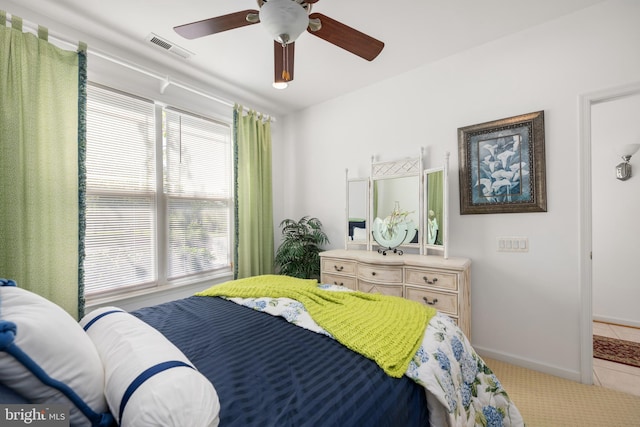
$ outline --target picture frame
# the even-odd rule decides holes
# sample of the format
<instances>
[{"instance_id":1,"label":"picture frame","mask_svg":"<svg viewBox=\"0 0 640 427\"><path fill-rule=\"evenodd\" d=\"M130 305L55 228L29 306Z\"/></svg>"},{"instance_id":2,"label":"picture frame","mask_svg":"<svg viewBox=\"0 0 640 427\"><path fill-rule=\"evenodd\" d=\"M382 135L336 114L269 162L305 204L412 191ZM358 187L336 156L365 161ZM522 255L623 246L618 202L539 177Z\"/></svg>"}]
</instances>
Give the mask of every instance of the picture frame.
<instances>
[{"instance_id":1,"label":"picture frame","mask_svg":"<svg viewBox=\"0 0 640 427\"><path fill-rule=\"evenodd\" d=\"M475 214L541 212L547 212L546 186L544 116L544 110L488 122L458 128L460 207L460 214Z\"/></svg>"}]
</instances>

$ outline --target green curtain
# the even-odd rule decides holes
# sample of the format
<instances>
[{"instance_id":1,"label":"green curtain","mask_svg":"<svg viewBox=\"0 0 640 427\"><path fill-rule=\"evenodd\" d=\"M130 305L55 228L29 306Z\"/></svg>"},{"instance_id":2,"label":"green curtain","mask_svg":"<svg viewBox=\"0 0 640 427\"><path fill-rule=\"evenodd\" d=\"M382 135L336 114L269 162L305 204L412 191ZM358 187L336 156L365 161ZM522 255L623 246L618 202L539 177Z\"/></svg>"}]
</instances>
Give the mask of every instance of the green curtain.
<instances>
[{"instance_id":1,"label":"green curtain","mask_svg":"<svg viewBox=\"0 0 640 427\"><path fill-rule=\"evenodd\" d=\"M22 19L11 16L11 29L7 25L6 13L0 12L0 18L0 169L0 277L14 279L20 287L30 290L58 304L75 317L82 316L83 300L81 266L82 248L79 243L82 210L80 209L82 184L82 155L78 154L84 143L84 109L83 86L86 82L86 57L84 52L65 51L47 42L47 29L40 27L37 36L22 31Z\"/></svg>"},{"instance_id":2,"label":"green curtain","mask_svg":"<svg viewBox=\"0 0 640 427\"><path fill-rule=\"evenodd\" d=\"M235 105L234 110L234 126L235 154L234 158L235 180L235 200L236 210L235 227L236 228L234 278L242 278L264 274L272 274L274 270L274 237L272 191L272 168L271 123L253 111L243 115L243 106Z\"/></svg>"}]
</instances>

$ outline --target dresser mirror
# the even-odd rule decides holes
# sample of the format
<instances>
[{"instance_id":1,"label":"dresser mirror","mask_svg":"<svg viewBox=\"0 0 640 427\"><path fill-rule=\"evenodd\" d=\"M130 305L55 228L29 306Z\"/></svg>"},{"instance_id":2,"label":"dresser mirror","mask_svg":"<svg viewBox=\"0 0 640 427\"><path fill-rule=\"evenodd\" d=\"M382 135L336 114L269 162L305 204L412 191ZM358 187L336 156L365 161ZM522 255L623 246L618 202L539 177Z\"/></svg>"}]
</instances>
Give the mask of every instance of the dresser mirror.
<instances>
[{"instance_id":1,"label":"dresser mirror","mask_svg":"<svg viewBox=\"0 0 640 427\"><path fill-rule=\"evenodd\" d=\"M347 169L346 174L346 201L345 248L364 248L369 251L376 250L385 255L389 252L403 254L404 250L423 255L438 255L448 258L448 166L449 152L445 153L444 163L440 166L425 170L423 166L424 151L422 148L418 157L378 163L371 157L371 176L366 178L349 178Z\"/></svg>"},{"instance_id":2,"label":"dresser mirror","mask_svg":"<svg viewBox=\"0 0 640 427\"><path fill-rule=\"evenodd\" d=\"M419 234L419 205L420 183L419 175L393 178L373 180L373 197L374 201L373 208L373 222L374 240L380 245L391 248L412 243L418 244Z\"/></svg>"},{"instance_id":3,"label":"dresser mirror","mask_svg":"<svg viewBox=\"0 0 640 427\"><path fill-rule=\"evenodd\" d=\"M449 153L446 152L444 166L425 170L424 175L424 186L425 192L424 199L425 203L424 243L425 253L436 252L441 252L445 258L448 258L448 251L447 247L448 239L448 161Z\"/></svg>"},{"instance_id":4,"label":"dresser mirror","mask_svg":"<svg viewBox=\"0 0 640 427\"><path fill-rule=\"evenodd\" d=\"M389 162L376 162L372 159L371 177L372 183L370 198L371 202L371 233L374 241L379 247L378 252L385 254L389 251L402 254L400 247L418 247L421 251L422 203L422 177L423 169L421 157L410 158Z\"/></svg>"},{"instance_id":5,"label":"dresser mirror","mask_svg":"<svg viewBox=\"0 0 640 427\"><path fill-rule=\"evenodd\" d=\"M346 246L368 246L370 233L369 228L368 214L369 204L369 178L349 178L347 170L346 186L347 226Z\"/></svg>"}]
</instances>

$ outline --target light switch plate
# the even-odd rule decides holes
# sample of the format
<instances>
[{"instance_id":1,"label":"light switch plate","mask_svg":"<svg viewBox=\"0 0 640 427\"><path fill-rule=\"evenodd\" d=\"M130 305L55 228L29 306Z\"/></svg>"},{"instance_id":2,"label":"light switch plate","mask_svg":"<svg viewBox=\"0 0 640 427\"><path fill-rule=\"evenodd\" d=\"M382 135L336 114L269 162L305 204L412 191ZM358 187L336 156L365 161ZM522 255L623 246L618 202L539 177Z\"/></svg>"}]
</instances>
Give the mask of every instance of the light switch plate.
<instances>
[{"instance_id":1,"label":"light switch plate","mask_svg":"<svg viewBox=\"0 0 640 427\"><path fill-rule=\"evenodd\" d=\"M502 252L529 252L529 243L527 237L497 237L497 251Z\"/></svg>"}]
</instances>

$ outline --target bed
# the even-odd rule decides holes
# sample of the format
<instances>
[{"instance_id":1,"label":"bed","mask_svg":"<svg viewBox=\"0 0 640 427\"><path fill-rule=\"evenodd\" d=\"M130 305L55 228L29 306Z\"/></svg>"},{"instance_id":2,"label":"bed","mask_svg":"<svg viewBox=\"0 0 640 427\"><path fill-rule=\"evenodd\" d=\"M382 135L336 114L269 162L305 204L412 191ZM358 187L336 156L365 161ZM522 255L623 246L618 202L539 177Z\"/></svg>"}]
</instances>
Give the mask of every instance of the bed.
<instances>
[{"instance_id":1,"label":"bed","mask_svg":"<svg viewBox=\"0 0 640 427\"><path fill-rule=\"evenodd\" d=\"M292 297L262 293L262 282L309 286L314 288L310 298L329 295L328 300L352 292L332 285L320 285L281 276L261 276L230 282L233 287L250 282L258 293L251 295L208 295L206 291L198 295L126 313L114 306L90 312L80 323L82 332L93 347L103 368L104 376L93 396L81 389L82 398L95 410L83 413L69 396L56 397L57 402L70 403L72 425L139 425L188 426L207 425L228 427L271 426L374 426L523 425L522 418L498 380L475 352L462 333L448 317L438 313L428 317L428 326L423 330L406 366L395 362L385 364L385 359L363 350L364 355L351 349L359 346L339 342L358 320L348 323L339 321L325 329L311 315L317 313L300 302L305 296ZM15 402L16 386L0 366L0 402ZM17 317L8 291L0 295L0 321ZM149 374L153 368L166 364L168 368ZM47 347L47 361L56 358ZM210 289L227 292L222 284ZM0 351L0 365L4 365L2 357L12 357ZM83 354L82 364L93 357ZM68 381L72 390L81 386ZM367 345L374 338L359 341ZM86 369L94 376L94 366ZM52 376L68 375L59 371ZM55 372L54 366L44 370Z\"/></svg>"}]
</instances>

